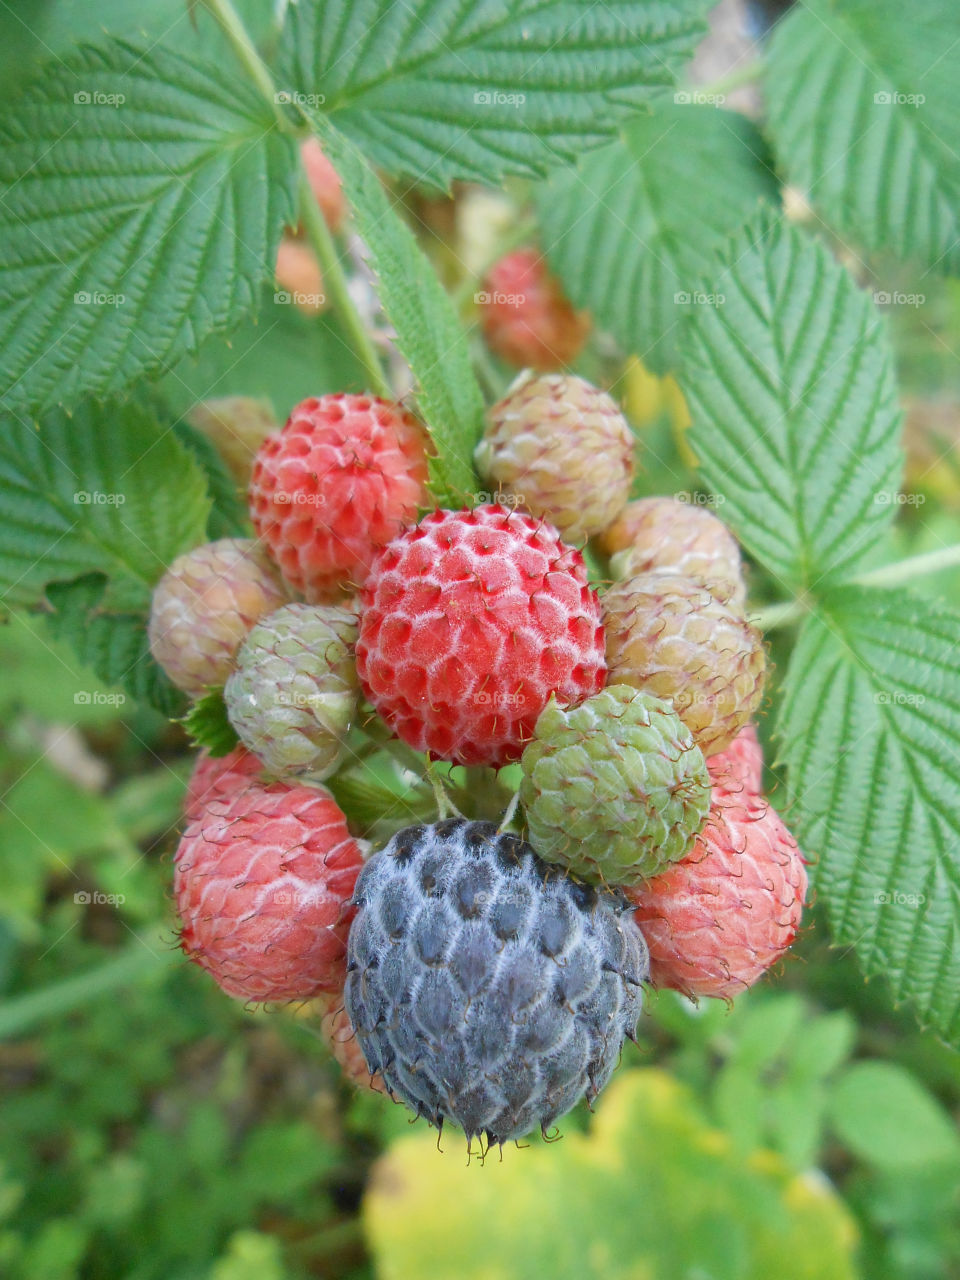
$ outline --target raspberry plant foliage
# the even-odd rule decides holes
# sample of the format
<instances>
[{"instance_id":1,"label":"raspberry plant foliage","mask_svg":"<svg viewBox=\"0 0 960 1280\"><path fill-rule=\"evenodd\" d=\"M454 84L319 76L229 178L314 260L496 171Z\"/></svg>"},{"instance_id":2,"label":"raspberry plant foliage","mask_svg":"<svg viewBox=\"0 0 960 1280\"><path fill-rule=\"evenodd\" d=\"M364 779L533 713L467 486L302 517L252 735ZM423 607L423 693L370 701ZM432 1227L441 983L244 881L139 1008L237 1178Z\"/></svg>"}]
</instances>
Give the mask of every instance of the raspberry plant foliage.
<instances>
[{"instance_id":1,"label":"raspberry plant foliage","mask_svg":"<svg viewBox=\"0 0 960 1280\"><path fill-rule=\"evenodd\" d=\"M778 635L773 709L780 740L781 791L833 931L943 1035L960 1043L960 742L959 611L912 593L913 577L960 562L956 546L893 564L901 475L896 379L885 321L859 284L893 279L875 248L955 272L958 137L955 62L936 60L956 32L956 12L942 0L924 0L904 11L851 0L797 4L766 53L767 112L759 124L672 87L704 28L702 0L621 0L599 7L584 0L482 0L478 3L301 0L266 34L267 64L228 0L194 0L198 39L145 42L86 30L87 45L64 47L0 112L0 314L6 415L0 440L0 584L5 605L39 613L103 679L175 716L186 708L145 650L150 592L176 556L216 537L250 535L222 468L172 404L183 359L201 349L219 371L196 399L232 394L230 333L244 332L244 363L290 318L270 311L275 250L285 227L297 224L319 260L332 313L315 321L317 382L305 395L346 390L403 399L431 433L430 502L457 510L490 500L472 465L486 407L505 392L500 369L479 351L479 325L468 301L482 272L438 247L433 197L462 179L497 188L509 177L515 216L533 209L537 227L513 226L517 244L536 239L572 302L594 314L588 376L620 399L622 360L635 353L678 380L694 421L687 443L699 465L682 483L710 496L752 560L747 615ZM432 815L425 759L380 731L349 747L330 790L380 837ZM333 240L298 163L299 143L314 135L341 176L352 237ZM827 226L782 218L777 170L798 183ZM866 260L841 265L830 232L847 235ZM923 113L874 100L882 94L925 94ZM473 791L508 801L509 786L491 776ZM641 467L632 497L657 491ZM408 773L374 770L395 752ZM608 565L588 549L588 562L601 584ZM472 790L451 779L450 794L467 806ZM194 716L201 743L219 719ZM818 126L797 128L801 97Z\"/></svg>"}]
</instances>

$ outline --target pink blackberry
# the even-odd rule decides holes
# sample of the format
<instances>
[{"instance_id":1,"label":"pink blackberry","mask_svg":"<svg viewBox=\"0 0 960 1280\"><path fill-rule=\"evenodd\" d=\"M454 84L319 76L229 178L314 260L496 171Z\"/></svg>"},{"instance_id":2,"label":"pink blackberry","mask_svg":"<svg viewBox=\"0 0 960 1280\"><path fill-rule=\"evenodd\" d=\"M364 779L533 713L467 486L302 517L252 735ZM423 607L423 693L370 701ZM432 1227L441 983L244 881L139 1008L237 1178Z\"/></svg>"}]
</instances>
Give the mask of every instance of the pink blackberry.
<instances>
[{"instance_id":1,"label":"pink blackberry","mask_svg":"<svg viewBox=\"0 0 960 1280\"><path fill-rule=\"evenodd\" d=\"M333 394L305 400L295 407L282 430L263 441L255 460L249 494L251 520L288 582L312 602L334 602L363 583L375 553L417 517L418 506L426 504L426 436L420 424L399 405L366 395Z\"/></svg>"},{"instance_id":2,"label":"pink blackberry","mask_svg":"<svg viewBox=\"0 0 960 1280\"><path fill-rule=\"evenodd\" d=\"M727 748L707 759L707 766L713 788L748 796L758 796L762 793L763 777L763 754L755 724L749 723L742 728Z\"/></svg>"},{"instance_id":3,"label":"pink blackberry","mask_svg":"<svg viewBox=\"0 0 960 1280\"><path fill-rule=\"evenodd\" d=\"M223 757L213 757L206 751L199 753L188 784L183 807L184 815L188 822L195 821L210 802L229 802L233 795L254 780L260 780L264 773L264 766L256 755L239 745Z\"/></svg>"},{"instance_id":4,"label":"pink blackberry","mask_svg":"<svg viewBox=\"0 0 960 1280\"><path fill-rule=\"evenodd\" d=\"M691 996L733 997L754 983L791 946L799 926L808 882L803 858L777 812L758 798L715 793L710 816L689 854L653 879L626 892L638 904L635 916L650 950L651 980L655 986L671 987Z\"/></svg>"},{"instance_id":5,"label":"pink blackberry","mask_svg":"<svg viewBox=\"0 0 960 1280\"><path fill-rule=\"evenodd\" d=\"M455 763L499 766L519 757L552 693L560 706L572 706L601 689L605 675L604 640L598 597L589 586L582 556L562 541L552 525L492 504L467 511L435 511L394 540L377 558L363 591L356 665L365 694L395 733L411 746Z\"/></svg>"},{"instance_id":6,"label":"pink blackberry","mask_svg":"<svg viewBox=\"0 0 960 1280\"><path fill-rule=\"evenodd\" d=\"M556 278L550 274L542 257L534 248L522 248L503 257L488 272L478 299L482 308L481 321L488 346L507 362L521 368L529 367L539 370L558 369L573 362L583 347L590 326L585 314L576 312Z\"/></svg>"},{"instance_id":7,"label":"pink blackberry","mask_svg":"<svg viewBox=\"0 0 960 1280\"><path fill-rule=\"evenodd\" d=\"M174 891L181 922L180 945L190 959L208 971L227 994L246 1001L278 1001L310 998L324 991L341 991L345 980L346 941L353 913L350 901L362 862L361 850L348 831L344 815L326 789L251 783L226 802L211 801L185 831L175 856Z\"/></svg>"}]
</instances>

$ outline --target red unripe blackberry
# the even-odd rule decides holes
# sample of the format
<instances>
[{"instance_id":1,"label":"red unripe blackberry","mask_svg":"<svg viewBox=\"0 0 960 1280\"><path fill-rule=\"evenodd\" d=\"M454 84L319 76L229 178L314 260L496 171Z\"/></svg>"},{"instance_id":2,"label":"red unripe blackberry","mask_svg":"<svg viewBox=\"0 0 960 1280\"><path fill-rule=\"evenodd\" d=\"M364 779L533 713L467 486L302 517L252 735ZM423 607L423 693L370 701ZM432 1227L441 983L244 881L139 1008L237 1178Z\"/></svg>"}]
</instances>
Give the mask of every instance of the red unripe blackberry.
<instances>
[{"instance_id":1,"label":"red unripe blackberry","mask_svg":"<svg viewBox=\"0 0 960 1280\"><path fill-rule=\"evenodd\" d=\"M546 522L492 504L462 511L437 510L394 540L375 561L363 593L356 665L365 694L396 734L413 747L457 763L499 766L519 757L552 693L562 707L576 704L602 687L605 670L599 600L588 584L583 558Z\"/></svg>"},{"instance_id":2,"label":"red unripe blackberry","mask_svg":"<svg viewBox=\"0 0 960 1280\"><path fill-rule=\"evenodd\" d=\"M637 904L636 918L650 950L651 980L655 986L671 987L691 996L734 997L752 984L791 946L799 926L808 882L803 857L776 810L758 798L716 793L707 825L697 837L692 852L654 878L626 892Z\"/></svg>"},{"instance_id":3,"label":"red unripe blackberry","mask_svg":"<svg viewBox=\"0 0 960 1280\"><path fill-rule=\"evenodd\" d=\"M264 440L255 460L249 493L251 520L288 582L312 602L335 602L361 585L378 550L416 519L418 507L426 504L426 436L420 424L399 405L367 395L333 394L305 400L294 408L283 429Z\"/></svg>"},{"instance_id":4,"label":"red unripe blackberry","mask_svg":"<svg viewBox=\"0 0 960 1280\"><path fill-rule=\"evenodd\" d=\"M325 789L253 782L224 803L210 802L184 832L175 857L174 891L181 922L181 947L190 959L208 971L227 994L246 1001L277 1001L311 998L324 991L341 991L345 980L346 941L353 912L350 900L362 862L361 849L348 831L343 813Z\"/></svg>"},{"instance_id":5,"label":"red unripe blackberry","mask_svg":"<svg viewBox=\"0 0 960 1280\"><path fill-rule=\"evenodd\" d=\"M539 370L558 369L573 362L583 347L590 326L585 314L577 312L566 297L558 280L551 275L542 256L534 248L522 248L503 257L488 272L478 299L481 307L481 321L486 339L491 349L509 363L521 368L529 367Z\"/></svg>"}]
</instances>

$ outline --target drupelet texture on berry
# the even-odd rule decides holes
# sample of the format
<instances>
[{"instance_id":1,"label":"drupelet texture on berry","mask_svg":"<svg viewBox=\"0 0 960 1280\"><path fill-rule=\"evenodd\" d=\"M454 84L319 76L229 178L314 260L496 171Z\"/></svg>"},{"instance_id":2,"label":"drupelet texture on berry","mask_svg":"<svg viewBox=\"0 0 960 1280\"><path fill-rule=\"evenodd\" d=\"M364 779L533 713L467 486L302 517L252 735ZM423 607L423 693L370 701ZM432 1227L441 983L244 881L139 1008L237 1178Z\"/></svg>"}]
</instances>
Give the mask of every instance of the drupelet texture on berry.
<instances>
[{"instance_id":1,"label":"drupelet texture on berry","mask_svg":"<svg viewBox=\"0 0 960 1280\"><path fill-rule=\"evenodd\" d=\"M325 789L252 782L226 802L211 801L185 831L175 856L174 895L182 924L180 945L189 958L208 971L227 994L246 1001L278 1001L310 998L324 991L340 991L345 977L346 941L353 913L350 900L362 861L361 849L348 831L344 815Z\"/></svg>"},{"instance_id":2,"label":"drupelet texture on berry","mask_svg":"<svg viewBox=\"0 0 960 1280\"><path fill-rule=\"evenodd\" d=\"M236 668L226 683L224 695L228 716L241 741L262 760L275 777L315 782L332 775L344 756L346 734L356 714L359 692L353 648L357 633L357 615L341 607L292 603L272 613L253 627L237 654Z\"/></svg>"},{"instance_id":3,"label":"drupelet texture on berry","mask_svg":"<svg viewBox=\"0 0 960 1280\"><path fill-rule=\"evenodd\" d=\"M568 711L551 702L537 721L534 738L522 755L523 778L520 789L531 844L539 856L590 882L621 884L652 875L685 854L705 822L710 804L710 786L706 764L690 733L669 705L629 686L612 685Z\"/></svg>"},{"instance_id":4,"label":"drupelet texture on berry","mask_svg":"<svg viewBox=\"0 0 960 1280\"><path fill-rule=\"evenodd\" d=\"M801 853L776 811L758 797L736 796L715 791L709 820L689 855L651 880L626 892L637 904L636 918L649 947L653 985L674 988L692 997L707 996L731 999L755 982L791 946L800 923L807 886L807 873Z\"/></svg>"},{"instance_id":5,"label":"drupelet texture on berry","mask_svg":"<svg viewBox=\"0 0 960 1280\"><path fill-rule=\"evenodd\" d=\"M151 654L177 687L195 696L223 684L230 673L238 647L257 619L283 605L289 596L267 554L251 539L223 539L202 545L176 558L154 589L148 631Z\"/></svg>"},{"instance_id":6,"label":"drupelet texture on berry","mask_svg":"<svg viewBox=\"0 0 960 1280\"><path fill-rule=\"evenodd\" d=\"M549 519L567 540L578 545L607 527L627 502L634 470L634 437L614 399L582 378L557 373L534 376L528 372L516 380L504 397L489 410L487 430L474 455L480 473L535 515Z\"/></svg>"},{"instance_id":7,"label":"drupelet texture on berry","mask_svg":"<svg viewBox=\"0 0 960 1280\"><path fill-rule=\"evenodd\" d=\"M575 704L602 687L605 669L599 603L579 552L565 545L551 525L492 504L461 511L435 511L394 540L375 561L362 595L357 667L364 693L398 736L415 748L457 763L498 766L519 757L552 693L562 706Z\"/></svg>"},{"instance_id":8,"label":"drupelet texture on berry","mask_svg":"<svg viewBox=\"0 0 960 1280\"><path fill-rule=\"evenodd\" d=\"M653 570L613 585L602 597L610 683L627 683L669 702L691 732L706 757L724 749L750 719L762 699L766 662L761 634L747 621L741 608L720 599L687 577Z\"/></svg>"},{"instance_id":9,"label":"drupelet texture on berry","mask_svg":"<svg viewBox=\"0 0 960 1280\"><path fill-rule=\"evenodd\" d=\"M386 1092L382 1077L378 1072L372 1073L368 1068L355 1033L345 1009L342 992L320 994L312 1003L307 1012L320 1017L320 1034L328 1042L333 1057L347 1081L360 1088L369 1089L381 1094Z\"/></svg>"},{"instance_id":10,"label":"drupelet texture on berry","mask_svg":"<svg viewBox=\"0 0 960 1280\"><path fill-rule=\"evenodd\" d=\"M359 588L377 551L416 519L418 507L426 503L426 438L422 427L402 406L367 395L333 394L305 400L294 408L283 430L268 437L257 452L249 492L250 515L255 528L290 584L312 602L333 602Z\"/></svg>"},{"instance_id":11,"label":"drupelet texture on berry","mask_svg":"<svg viewBox=\"0 0 960 1280\"><path fill-rule=\"evenodd\" d=\"M263 763L242 745L238 745L225 756L215 757L204 751L198 755L188 783L183 806L184 817L190 823L200 816L207 804L214 801L227 802L253 780L263 780L265 772Z\"/></svg>"},{"instance_id":12,"label":"drupelet texture on berry","mask_svg":"<svg viewBox=\"0 0 960 1280\"><path fill-rule=\"evenodd\" d=\"M357 915L350 933L345 1005L370 1071L380 1071L389 1090L436 1127L452 1120L467 1136L502 1144L539 1127L545 1131L584 1096L591 1101L605 1085L617 1064L624 1037L635 1033L647 971L646 947L621 894L585 887L540 861L519 837L498 833L493 824L452 819L405 829L367 863L356 885Z\"/></svg>"},{"instance_id":13,"label":"drupelet texture on berry","mask_svg":"<svg viewBox=\"0 0 960 1280\"><path fill-rule=\"evenodd\" d=\"M743 607L746 597L739 546L726 525L702 506L668 497L648 497L628 503L619 517L599 539L600 547L611 555L611 572L615 578L625 579L653 570L681 575L698 583L723 600Z\"/></svg>"},{"instance_id":14,"label":"drupelet texture on berry","mask_svg":"<svg viewBox=\"0 0 960 1280\"><path fill-rule=\"evenodd\" d=\"M712 787L717 790L750 796L759 797L763 788L763 753L755 724L751 723L744 726L730 744L722 751L710 757L707 763Z\"/></svg>"},{"instance_id":15,"label":"drupelet texture on berry","mask_svg":"<svg viewBox=\"0 0 960 1280\"><path fill-rule=\"evenodd\" d=\"M501 258L487 273L480 298L482 327L488 344L502 359L518 367L542 370L558 369L573 362L582 349L590 327L588 318L575 310L565 295L559 282L549 271L542 256L534 248L521 248Z\"/></svg>"}]
</instances>

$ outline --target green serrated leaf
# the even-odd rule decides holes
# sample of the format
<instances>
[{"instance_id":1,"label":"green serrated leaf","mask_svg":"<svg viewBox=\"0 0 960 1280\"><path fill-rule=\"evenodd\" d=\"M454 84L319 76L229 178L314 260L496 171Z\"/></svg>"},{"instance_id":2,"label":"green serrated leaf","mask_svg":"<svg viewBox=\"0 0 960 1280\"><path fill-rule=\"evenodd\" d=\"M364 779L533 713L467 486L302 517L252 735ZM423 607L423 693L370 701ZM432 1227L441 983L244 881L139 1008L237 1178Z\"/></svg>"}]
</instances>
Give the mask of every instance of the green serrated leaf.
<instances>
[{"instance_id":1,"label":"green serrated leaf","mask_svg":"<svg viewBox=\"0 0 960 1280\"><path fill-rule=\"evenodd\" d=\"M98 49L85 48L49 65L0 118L0 234L5 248L0 278L0 345L4 347L5 397L11 412L30 415L56 403L70 403L85 392L108 393L196 348L203 336L230 327L254 304L260 283L269 275L282 227L293 220L297 157L292 139L281 136L270 108L226 60L202 65L150 42L111 40Z\"/></svg>"},{"instance_id":2,"label":"green serrated leaf","mask_svg":"<svg viewBox=\"0 0 960 1280\"><path fill-rule=\"evenodd\" d=\"M93 670L108 687L121 686L139 701L153 706L165 716L172 717L180 713L186 702L186 696L175 687L149 653L146 613L115 612L103 605L107 581L105 575L93 572L68 583L54 583L47 588L47 599L54 610L47 620L54 635L70 644L83 664Z\"/></svg>"},{"instance_id":3,"label":"green serrated leaf","mask_svg":"<svg viewBox=\"0 0 960 1280\"><path fill-rule=\"evenodd\" d=\"M483 431L483 398L469 359L466 337L449 298L409 228L395 212L387 192L350 141L328 128L321 130L324 148L338 171L372 268L377 276L381 303L395 330L397 346L409 364L417 383L419 410L436 447L436 456L430 459L430 488L438 504L459 507L474 500L471 496L479 487L473 466L473 451Z\"/></svg>"},{"instance_id":4,"label":"green serrated leaf","mask_svg":"<svg viewBox=\"0 0 960 1280\"><path fill-rule=\"evenodd\" d=\"M754 124L739 115L704 105L663 103L625 125L619 140L586 156L577 167L558 170L538 189L537 198L545 254L576 306L589 309L596 323L614 335L625 351L638 353L649 367L660 373L675 368L679 325L721 242L745 221L761 198L777 199L777 184L769 164L766 146Z\"/></svg>"},{"instance_id":5,"label":"green serrated leaf","mask_svg":"<svg viewBox=\"0 0 960 1280\"><path fill-rule=\"evenodd\" d=\"M222 691L215 690L196 699L181 722L194 745L199 748L206 748L213 758L224 757L238 745L239 738L229 718Z\"/></svg>"},{"instance_id":6,"label":"green serrated leaf","mask_svg":"<svg viewBox=\"0 0 960 1280\"><path fill-rule=\"evenodd\" d=\"M883 326L873 305L823 246L766 214L739 233L704 286L714 303L692 306L682 344L679 377L694 419L689 438L708 485L724 499L723 516L750 551L773 573L796 586L814 587L824 579L845 579L890 527L900 480L899 414L892 357Z\"/></svg>"},{"instance_id":7,"label":"green serrated leaf","mask_svg":"<svg viewBox=\"0 0 960 1280\"><path fill-rule=\"evenodd\" d=\"M816 860L812 872L836 942L854 947L866 974L886 974L897 999L913 1001L923 1017L955 1044L960 1043L960 730L960 613L904 593L847 587L821 604L820 612L806 620L787 672L778 726L788 777L789 819L805 851Z\"/></svg>"},{"instance_id":8,"label":"green serrated leaf","mask_svg":"<svg viewBox=\"0 0 960 1280\"><path fill-rule=\"evenodd\" d=\"M8 418L0 426L0 493L5 515L0 531L0 587L5 605L37 603L50 582L70 581L84 574L101 572L109 579L103 605L115 611L145 611L152 586L175 555L204 541L209 505L204 474L198 463L154 415L138 403L84 403L71 415L55 410L44 417L38 429Z\"/></svg>"},{"instance_id":9,"label":"green serrated leaf","mask_svg":"<svg viewBox=\"0 0 960 1280\"><path fill-rule=\"evenodd\" d=\"M215 334L203 343L196 357L186 356L161 381L164 397L179 412L186 412L195 402L227 395L246 395L271 401L282 422L293 406L307 397L341 390L363 391L367 385L365 374L334 313L306 316L294 305L276 303L272 286L262 293L258 310L246 318L228 337Z\"/></svg>"},{"instance_id":10,"label":"green serrated leaf","mask_svg":"<svg viewBox=\"0 0 960 1280\"><path fill-rule=\"evenodd\" d=\"M196 458L204 470L211 499L211 508L207 526L207 537L212 540L228 537L248 537L252 533L247 508L237 484L213 442L185 420L179 420L173 428L178 439Z\"/></svg>"},{"instance_id":11,"label":"green serrated leaf","mask_svg":"<svg viewBox=\"0 0 960 1280\"><path fill-rule=\"evenodd\" d=\"M960 83L954 54L960 38L960 8L951 0L918 0L906 7L895 0L806 0L781 21L770 45L765 86L772 139L790 181L800 186L825 219L856 244L872 249L887 249L941 271L960 271Z\"/></svg>"},{"instance_id":12,"label":"green serrated leaf","mask_svg":"<svg viewBox=\"0 0 960 1280\"><path fill-rule=\"evenodd\" d=\"M505 174L538 174L558 158L570 159L613 135L620 120L649 98L652 88L672 84L675 71L704 33L703 0L613 0L600 6L588 0L476 0L466 5L460 0L320 0L290 7L284 35L284 90L325 112L386 172L411 176L417 183L446 189L454 178L496 183Z\"/></svg>"}]
</instances>

